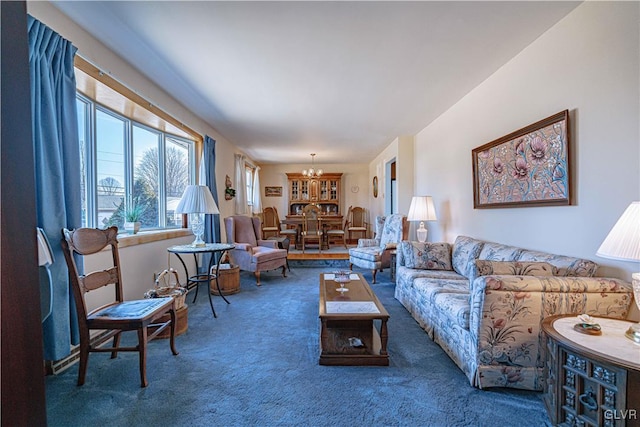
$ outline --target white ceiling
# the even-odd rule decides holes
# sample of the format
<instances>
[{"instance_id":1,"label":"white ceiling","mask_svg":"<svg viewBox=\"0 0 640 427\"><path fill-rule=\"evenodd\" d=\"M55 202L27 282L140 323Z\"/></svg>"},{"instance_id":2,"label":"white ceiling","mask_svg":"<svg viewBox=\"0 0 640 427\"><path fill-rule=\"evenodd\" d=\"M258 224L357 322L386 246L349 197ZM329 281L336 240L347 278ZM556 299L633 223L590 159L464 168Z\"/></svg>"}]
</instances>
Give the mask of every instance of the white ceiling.
<instances>
[{"instance_id":1,"label":"white ceiling","mask_svg":"<svg viewBox=\"0 0 640 427\"><path fill-rule=\"evenodd\" d=\"M316 163L364 163L370 161L397 136L416 134L577 6L578 2L259 2L222 2L134 1L120 2L72 1L55 3L60 10L116 52L259 163L304 163L310 160L310 153L317 152Z\"/></svg>"}]
</instances>

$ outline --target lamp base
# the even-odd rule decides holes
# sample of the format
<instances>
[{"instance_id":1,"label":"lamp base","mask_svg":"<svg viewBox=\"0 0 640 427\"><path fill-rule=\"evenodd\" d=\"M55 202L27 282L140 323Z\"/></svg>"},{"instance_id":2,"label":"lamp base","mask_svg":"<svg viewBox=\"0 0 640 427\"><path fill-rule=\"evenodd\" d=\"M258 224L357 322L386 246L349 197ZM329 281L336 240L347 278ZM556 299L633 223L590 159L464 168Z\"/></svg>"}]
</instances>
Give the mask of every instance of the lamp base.
<instances>
[{"instance_id":1,"label":"lamp base","mask_svg":"<svg viewBox=\"0 0 640 427\"><path fill-rule=\"evenodd\" d=\"M421 221L419 227L416 231L416 235L418 240L418 242L422 243L426 242L427 238L428 230L424 227L424 223L425 222Z\"/></svg>"}]
</instances>

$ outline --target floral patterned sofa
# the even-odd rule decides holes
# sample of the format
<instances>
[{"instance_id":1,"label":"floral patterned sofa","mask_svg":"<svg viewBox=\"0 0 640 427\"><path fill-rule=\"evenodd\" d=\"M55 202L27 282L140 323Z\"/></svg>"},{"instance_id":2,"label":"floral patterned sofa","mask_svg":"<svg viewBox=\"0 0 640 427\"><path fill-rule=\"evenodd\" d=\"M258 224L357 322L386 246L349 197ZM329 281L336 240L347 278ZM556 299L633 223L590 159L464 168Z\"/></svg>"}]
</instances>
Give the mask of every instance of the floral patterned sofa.
<instances>
[{"instance_id":1,"label":"floral patterned sofa","mask_svg":"<svg viewBox=\"0 0 640 427\"><path fill-rule=\"evenodd\" d=\"M550 254L459 236L453 245L446 243L423 243L403 241L397 247L397 281L395 296L433 340L440 345L466 375L472 385L480 388L495 387L508 387L535 390L543 390L545 350L541 333L541 322L545 317L556 314L579 313L615 318L626 318L632 299L631 285L618 279L593 277L598 265L588 260Z\"/></svg>"}]
</instances>

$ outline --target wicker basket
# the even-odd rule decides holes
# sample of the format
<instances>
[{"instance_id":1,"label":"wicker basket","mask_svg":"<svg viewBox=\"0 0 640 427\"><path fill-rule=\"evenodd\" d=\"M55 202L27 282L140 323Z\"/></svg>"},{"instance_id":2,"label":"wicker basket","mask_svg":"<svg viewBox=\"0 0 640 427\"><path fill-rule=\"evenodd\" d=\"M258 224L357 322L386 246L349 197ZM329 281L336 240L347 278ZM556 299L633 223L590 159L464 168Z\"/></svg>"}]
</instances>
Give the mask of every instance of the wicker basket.
<instances>
[{"instance_id":1,"label":"wicker basket","mask_svg":"<svg viewBox=\"0 0 640 427\"><path fill-rule=\"evenodd\" d=\"M234 294L240 291L240 285L239 266L228 264L220 264L219 275L218 279L221 293L223 295L227 295ZM212 278L210 281L210 293L216 295L220 295L216 283L216 279ZM216 264L211 269L211 274L216 274Z\"/></svg>"},{"instance_id":2,"label":"wicker basket","mask_svg":"<svg viewBox=\"0 0 640 427\"><path fill-rule=\"evenodd\" d=\"M147 298L155 298L171 296L176 300L176 310L178 310L184 306L187 290L186 288L180 286L178 274L176 270L171 268L160 273L156 279L155 284L155 288L145 292L144 297ZM170 273L175 277L175 282L171 284Z\"/></svg>"}]
</instances>

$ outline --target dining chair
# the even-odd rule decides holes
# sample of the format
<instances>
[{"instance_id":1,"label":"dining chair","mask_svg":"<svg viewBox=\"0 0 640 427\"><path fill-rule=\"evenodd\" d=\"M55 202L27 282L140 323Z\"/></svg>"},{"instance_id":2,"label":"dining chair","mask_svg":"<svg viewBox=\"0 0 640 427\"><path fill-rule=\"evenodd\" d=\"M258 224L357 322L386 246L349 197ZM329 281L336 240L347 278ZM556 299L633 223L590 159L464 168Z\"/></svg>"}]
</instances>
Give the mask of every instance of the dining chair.
<instances>
[{"instance_id":1,"label":"dining chair","mask_svg":"<svg viewBox=\"0 0 640 427\"><path fill-rule=\"evenodd\" d=\"M317 242L320 254L322 252L323 234L321 223L320 208L314 205L309 204L303 208L303 230L301 234L302 244L302 251L304 254L307 242Z\"/></svg>"},{"instance_id":2,"label":"dining chair","mask_svg":"<svg viewBox=\"0 0 640 427\"><path fill-rule=\"evenodd\" d=\"M353 238L353 234L362 234L362 238L367 238L368 224L366 220L366 212L365 208L359 207L350 207L348 217L349 225L348 223L347 230L349 235L348 237L351 242Z\"/></svg>"},{"instance_id":3,"label":"dining chair","mask_svg":"<svg viewBox=\"0 0 640 427\"><path fill-rule=\"evenodd\" d=\"M262 214L261 228L262 234L262 239L266 240L269 236L279 236L280 224L277 211L275 207L264 207Z\"/></svg>"},{"instance_id":4,"label":"dining chair","mask_svg":"<svg viewBox=\"0 0 640 427\"><path fill-rule=\"evenodd\" d=\"M148 384L146 376L146 363L147 343L163 332L166 328L170 328L170 347L173 354L178 355L175 345L176 313L174 299L170 297L133 300L124 301L117 238L118 228L113 226L106 229L80 228L74 230L62 229L62 247L71 278L80 335L80 361L77 385L84 385L90 352L110 352L112 359L117 357L118 352L138 352L141 386L145 388ZM105 269L83 274L79 271L75 256L79 255L83 258L101 251L110 245L112 263ZM114 300L95 309L89 311L85 298L87 293L110 285L114 287ZM99 346L91 343L90 330L108 330L105 340L113 337L113 343L111 348ZM137 346L119 346L122 331L137 331L138 339ZM169 314L168 320L160 321L165 314Z\"/></svg>"},{"instance_id":5,"label":"dining chair","mask_svg":"<svg viewBox=\"0 0 640 427\"><path fill-rule=\"evenodd\" d=\"M346 250L347 249L346 234L349 219L349 215L351 208L350 206L347 216L344 221L340 229L328 229L325 231L327 238L328 247L330 248L331 238L340 238Z\"/></svg>"}]
</instances>

